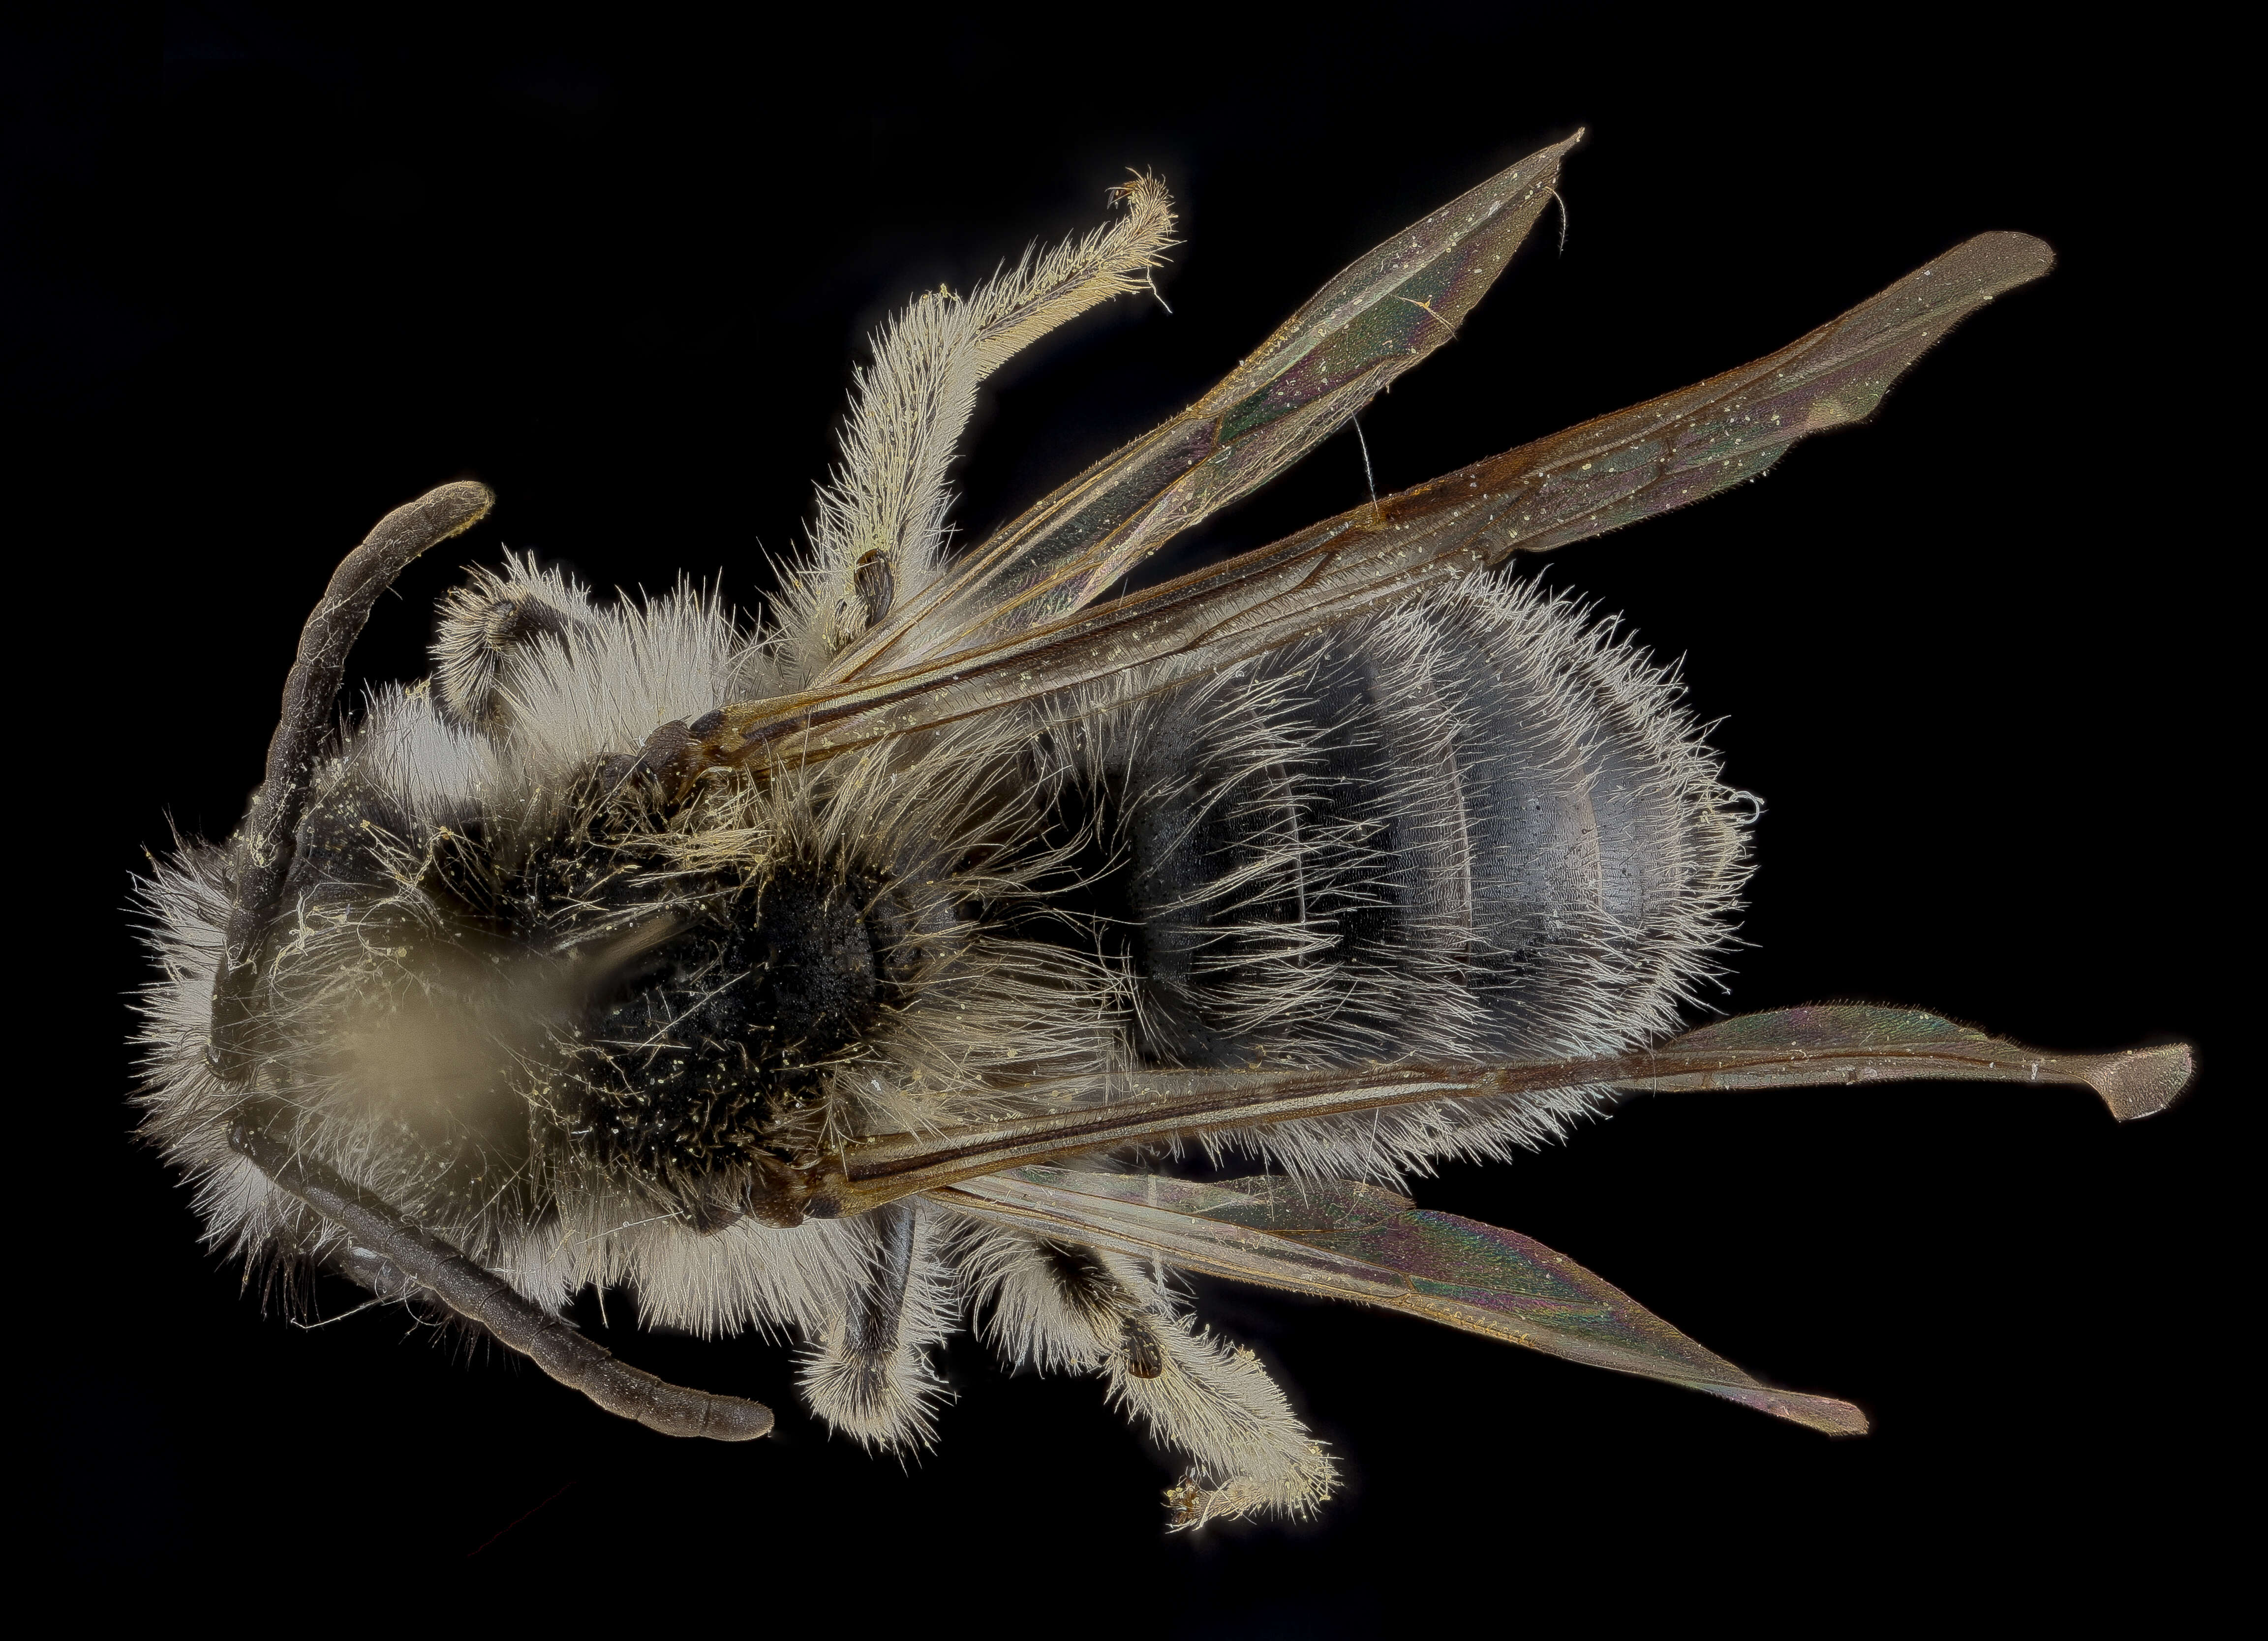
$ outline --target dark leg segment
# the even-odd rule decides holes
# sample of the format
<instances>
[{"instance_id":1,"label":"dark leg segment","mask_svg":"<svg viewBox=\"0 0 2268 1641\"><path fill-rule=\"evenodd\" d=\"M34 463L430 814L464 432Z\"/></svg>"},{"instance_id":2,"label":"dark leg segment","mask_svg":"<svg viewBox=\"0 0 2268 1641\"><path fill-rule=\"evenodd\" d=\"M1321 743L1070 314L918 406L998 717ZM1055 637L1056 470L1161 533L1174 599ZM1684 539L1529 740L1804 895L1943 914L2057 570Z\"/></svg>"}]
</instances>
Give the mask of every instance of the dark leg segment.
<instances>
[{"instance_id":1,"label":"dark leg segment","mask_svg":"<svg viewBox=\"0 0 2268 1641\"><path fill-rule=\"evenodd\" d=\"M373 1258L357 1262L376 1269L389 1267L430 1291L455 1313L484 1328L501 1343L527 1357L549 1375L611 1412L666 1435L737 1441L763 1436L773 1427L773 1413L759 1402L678 1387L623 1363L566 1322L543 1312L447 1243L405 1220L393 1209L318 1162L293 1156L289 1147L245 1120L237 1123L230 1144L276 1184L344 1232Z\"/></svg>"},{"instance_id":2,"label":"dark leg segment","mask_svg":"<svg viewBox=\"0 0 2268 1641\"><path fill-rule=\"evenodd\" d=\"M941 1332L939 1306L946 1298L916 1203L900 1200L859 1219L857 1228L864 1243L864 1269L849 1285L803 1365L802 1387L813 1409L831 1425L871 1447L902 1453L924 1447L935 1434L929 1405L945 1389L927 1362L926 1348Z\"/></svg>"},{"instance_id":3,"label":"dark leg segment","mask_svg":"<svg viewBox=\"0 0 2268 1641\"><path fill-rule=\"evenodd\" d=\"M1166 1366L1165 1350L1152 1319L1141 1303L1091 1250L1042 1240L1037 1241L1050 1276L1066 1304L1091 1326L1098 1341L1116 1339L1128 1372L1137 1380L1155 1380Z\"/></svg>"},{"instance_id":4,"label":"dark leg segment","mask_svg":"<svg viewBox=\"0 0 2268 1641\"><path fill-rule=\"evenodd\" d=\"M588 629L586 622L547 602L533 586L475 568L469 582L445 600L439 630L431 651L434 666L432 678L440 707L453 721L490 734L500 733L508 727L499 698L504 672L513 655L546 636L561 639Z\"/></svg>"},{"instance_id":5,"label":"dark leg segment","mask_svg":"<svg viewBox=\"0 0 2268 1641\"><path fill-rule=\"evenodd\" d=\"M850 1357L882 1363L893 1356L898 1343L915 1246L916 1211L911 1201L887 1203L867 1217L874 1240L873 1277L871 1284L851 1296L846 1323L846 1351Z\"/></svg>"}]
</instances>

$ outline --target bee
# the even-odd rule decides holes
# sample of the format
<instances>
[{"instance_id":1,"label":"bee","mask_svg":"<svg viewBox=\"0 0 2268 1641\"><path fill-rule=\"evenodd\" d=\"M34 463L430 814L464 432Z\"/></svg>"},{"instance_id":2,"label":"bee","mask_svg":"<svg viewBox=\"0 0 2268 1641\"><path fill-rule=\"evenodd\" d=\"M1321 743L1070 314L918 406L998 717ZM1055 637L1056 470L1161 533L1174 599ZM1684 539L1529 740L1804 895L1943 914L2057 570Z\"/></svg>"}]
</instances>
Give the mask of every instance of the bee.
<instances>
[{"instance_id":1,"label":"bee","mask_svg":"<svg viewBox=\"0 0 2268 1641\"><path fill-rule=\"evenodd\" d=\"M801 1339L801 1390L821 1420L874 1450L917 1449L934 1439L939 1342L966 1325L1012 1365L1092 1375L1187 1467L1166 1496L1174 1523L1312 1512L1332 1494L1335 1466L1253 1355L1201 1325L1174 1276L1193 1273L1381 1306L1602 1367L1676 1382L1832 1434L1867 1428L1856 1406L1760 1382L1569 1260L1514 1233L1413 1205L1401 1186L1444 1159L1503 1159L1631 1094L1919 1078L2085 1084L2123 1121L2163 1110L2191 1074L2183 1044L2088 1056L2036 1051L1914 1009L1836 1004L1680 1025L1721 969L1747 872L1751 798L1731 790L1671 674L1577 604L1506 577L1505 564L1693 502L1763 474L1800 438L1868 416L1900 374L1969 313L2049 270L2049 247L2021 233L1983 234L1765 359L1366 504L1228 562L1138 585L1160 548L1298 460L1453 335L1544 212L1577 134L1481 183L1347 268L1194 406L1064 484L966 554L948 552L946 470L984 377L1042 333L1103 301L1146 290L1174 240L1170 195L1146 174L1116 190L1111 221L973 288L919 296L875 337L800 563L753 629L699 589L609 602L525 556L478 570L442 603L431 674L332 731L345 655L379 595L414 558L488 514L485 486L450 482L389 514L342 563L303 631L259 791L227 843L180 845L140 887L160 976L144 994L144 1130L194 1184L210 1240L271 1272L326 1271L490 1336L606 1409L670 1435L746 1440L773 1426L762 1404L667 1383L614 1358L564 1317L579 1291L629 1291L646 1321L710 1336L761 1328Z\"/></svg>"}]
</instances>

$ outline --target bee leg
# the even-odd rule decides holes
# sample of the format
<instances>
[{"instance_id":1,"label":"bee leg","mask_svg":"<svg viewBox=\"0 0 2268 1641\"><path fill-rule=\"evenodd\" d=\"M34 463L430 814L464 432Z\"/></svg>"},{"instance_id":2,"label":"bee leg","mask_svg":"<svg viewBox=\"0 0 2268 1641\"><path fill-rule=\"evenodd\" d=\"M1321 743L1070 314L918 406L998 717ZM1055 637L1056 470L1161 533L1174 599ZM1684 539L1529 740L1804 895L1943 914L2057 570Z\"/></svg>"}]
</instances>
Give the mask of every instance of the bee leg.
<instances>
[{"instance_id":1,"label":"bee leg","mask_svg":"<svg viewBox=\"0 0 2268 1641\"><path fill-rule=\"evenodd\" d=\"M881 1358L895 1350L902 1330L902 1315L912 1273L917 1215L913 1203L889 1203L873 1217L874 1284L854 1296L846 1320L845 1349L861 1357Z\"/></svg>"},{"instance_id":2,"label":"bee leg","mask_svg":"<svg viewBox=\"0 0 2268 1641\"><path fill-rule=\"evenodd\" d=\"M580 615L562 607L518 575L508 578L476 567L468 584L452 592L443 604L439 632L432 648L437 701L447 716L463 725L495 732L505 727L503 688L512 659L542 637L562 637L590 626Z\"/></svg>"},{"instance_id":3,"label":"bee leg","mask_svg":"<svg viewBox=\"0 0 2268 1641\"><path fill-rule=\"evenodd\" d=\"M1076 1317L1090 1335L1096 1369L1116 1356L1124 1372L1138 1380L1155 1380L1164 1372L1167 1359L1158 1318L1148 1305L1094 1250L1043 1240L1035 1243L1042 1269L1052 1282L1065 1310Z\"/></svg>"},{"instance_id":4,"label":"bee leg","mask_svg":"<svg viewBox=\"0 0 2268 1641\"><path fill-rule=\"evenodd\" d=\"M1103 1369L1113 1404L1142 1420L1159 1441L1188 1455L1189 1466L1166 1494L1171 1526L1177 1530L1254 1513L1307 1517L1334 1491L1336 1468L1321 1445L1314 1440L1256 1354L1197 1325L1189 1315L1152 1314L1148 1354L1123 1350L1104 1359ZM1133 1273L1131 1286L1155 1293L1145 1275Z\"/></svg>"},{"instance_id":5,"label":"bee leg","mask_svg":"<svg viewBox=\"0 0 2268 1641\"><path fill-rule=\"evenodd\" d=\"M1112 1404L1140 1418L1158 1441L1186 1456L1189 1467L1166 1496L1175 1529L1258 1512L1304 1516L1330 1496L1335 1468L1252 1352L1196 1327L1146 1270L1123 1256L1021 1235L974 1231L968 1262L990 1303L984 1330L989 1342L1012 1365L1090 1372L1105 1379Z\"/></svg>"},{"instance_id":6,"label":"bee leg","mask_svg":"<svg viewBox=\"0 0 2268 1641\"><path fill-rule=\"evenodd\" d=\"M1007 358L1048 331L1113 296L1154 289L1150 273L1173 242L1171 199L1161 182L1145 175L1114 193L1125 213L1106 229L1019 263L961 297L943 290L917 298L873 337L873 363L858 375L837 475L820 490L810 564L780 595L780 629L808 679L880 637L874 629L932 585L943 564L948 535L946 471L973 409L977 386Z\"/></svg>"},{"instance_id":7,"label":"bee leg","mask_svg":"<svg viewBox=\"0 0 2268 1641\"><path fill-rule=\"evenodd\" d=\"M741 1441L766 1434L774 1423L770 1410L758 1402L681 1387L623 1363L562 1319L546 1313L444 1240L404 1219L386 1203L246 1120L235 1124L230 1144L275 1183L346 1235L350 1248L340 1266L352 1275L372 1277L396 1298L413 1284L607 1410L668 1435Z\"/></svg>"},{"instance_id":8,"label":"bee leg","mask_svg":"<svg viewBox=\"0 0 2268 1641\"><path fill-rule=\"evenodd\" d=\"M929 1234L917 1202L904 1198L859 1218L869 1239L869 1280L848 1293L843 1311L828 1324L818 1348L806 1360L801 1380L806 1399L821 1418L869 1446L892 1450L926 1445L935 1433L931 1408L944 1388L929 1361L928 1347L944 1336L949 1318L944 1272L929 1247Z\"/></svg>"},{"instance_id":9,"label":"bee leg","mask_svg":"<svg viewBox=\"0 0 2268 1641\"><path fill-rule=\"evenodd\" d=\"M837 602L828 636L828 643L836 651L845 648L887 615L895 598L895 577L887 554L880 549L868 549L856 562L848 587Z\"/></svg>"}]
</instances>

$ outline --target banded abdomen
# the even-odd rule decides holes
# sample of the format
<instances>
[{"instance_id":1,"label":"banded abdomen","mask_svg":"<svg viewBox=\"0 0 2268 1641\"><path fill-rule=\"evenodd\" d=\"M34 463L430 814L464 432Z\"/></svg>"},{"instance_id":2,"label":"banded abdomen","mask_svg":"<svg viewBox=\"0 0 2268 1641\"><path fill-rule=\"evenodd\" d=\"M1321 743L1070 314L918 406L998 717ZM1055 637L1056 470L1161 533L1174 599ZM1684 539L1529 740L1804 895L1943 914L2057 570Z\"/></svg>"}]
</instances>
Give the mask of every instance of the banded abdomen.
<instances>
[{"instance_id":1,"label":"banded abdomen","mask_svg":"<svg viewBox=\"0 0 2268 1641\"><path fill-rule=\"evenodd\" d=\"M1101 951L1127 970L1137 1054L1152 1063L1204 1065L1597 1053L1655 1035L1670 1023L1676 999L1706 973L1745 871L1740 819L1670 675L1571 606L1512 584L1491 582L1418 602L1232 673L1065 723L1053 736L1069 828L1085 832L1065 898L1086 912Z\"/></svg>"}]
</instances>

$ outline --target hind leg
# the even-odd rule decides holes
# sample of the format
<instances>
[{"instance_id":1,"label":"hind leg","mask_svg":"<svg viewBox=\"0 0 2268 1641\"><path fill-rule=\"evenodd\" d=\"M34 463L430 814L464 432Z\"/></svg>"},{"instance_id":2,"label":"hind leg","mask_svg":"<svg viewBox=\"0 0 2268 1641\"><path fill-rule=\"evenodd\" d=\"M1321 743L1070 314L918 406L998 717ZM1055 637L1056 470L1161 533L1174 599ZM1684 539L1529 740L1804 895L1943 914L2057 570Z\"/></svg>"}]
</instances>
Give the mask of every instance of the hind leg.
<instances>
[{"instance_id":1,"label":"hind leg","mask_svg":"<svg viewBox=\"0 0 2268 1641\"><path fill-rule=\"evenodd\" d=\"M1174 1528L1256 1513L1305 1516L1330 1496L1335 1468L1252 1352L1214 1336L1184 1315L1153 1276L1130 1259L1004 1230L971 1228L965 1258L989 1306L982 1331L1008 1365L1094 1373L1105 1380L1112 1404L1137 1417L1160 1443L1185 1456L1189 1467L1166 1495Z\"/></svg>"}]
</instances>

